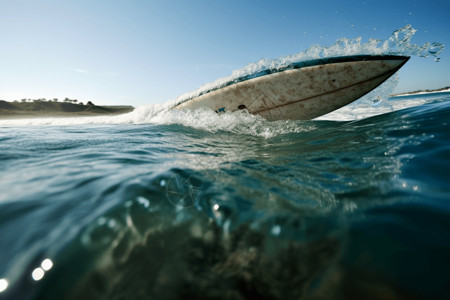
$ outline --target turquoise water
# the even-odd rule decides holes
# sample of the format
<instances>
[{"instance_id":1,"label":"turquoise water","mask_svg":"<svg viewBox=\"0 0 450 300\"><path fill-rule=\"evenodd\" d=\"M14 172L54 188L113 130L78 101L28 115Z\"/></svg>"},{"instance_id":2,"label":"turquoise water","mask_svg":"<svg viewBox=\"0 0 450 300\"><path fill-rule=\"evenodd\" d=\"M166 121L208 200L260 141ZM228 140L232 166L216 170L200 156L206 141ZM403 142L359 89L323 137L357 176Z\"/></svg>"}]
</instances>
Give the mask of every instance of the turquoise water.
<instances>
[{"instance_id":1,"label":"turquoise water","mask_svg":"<svg viewBox=\"0 0 450 300\"><path fill-rule=\"evenodd\" d=\"M379 300L391 297L402 299L447 299L450 295L450 126L450 93L431 94L392 98L383 106L373 107L380 115L356 119L344 110L335 120L291 121L269 122L241 112L221 115L206 111L169 113L149 108L121 117L3 121L0 131L0 298L15 299L149 299L185 298L208 299L299 299L304 298L363 299L369 296ZM390 112L388 108L401 108L406 102L411 107Z\"/></svg>"}]
</instances>

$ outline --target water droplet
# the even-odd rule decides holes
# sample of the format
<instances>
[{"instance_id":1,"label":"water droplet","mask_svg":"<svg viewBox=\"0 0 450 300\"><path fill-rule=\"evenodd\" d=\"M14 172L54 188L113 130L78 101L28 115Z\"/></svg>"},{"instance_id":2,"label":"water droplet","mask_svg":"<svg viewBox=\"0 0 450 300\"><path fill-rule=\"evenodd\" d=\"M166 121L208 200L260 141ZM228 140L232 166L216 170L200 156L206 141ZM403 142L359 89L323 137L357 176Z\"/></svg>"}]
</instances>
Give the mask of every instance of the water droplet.
<instances>
[{"instance_id":1,"label":"water droplet","mask_svg":"<svg viewBox=\"0 0 450 300\"><path fill-rule=\"evenodd\" d=\"M117 223L114 219L110 219L108 222L108 227L110 228L114 228L117 224Z\"/></svg>"},{"instance_id":2,"label":"water droplet","mask_svg":"<svg viewBox=\"0 0 450 300\"><path fill-rule=\"evenodd\" d=\"M440 53L444 49L444 45L443 45L439 43L432 43L428 50L429 53L433 55L436 55Z\"/></svg>"},{"instance_id":3,"label":"water droplet","mask_svg":"<svg viewBox=\"0 0 450 300\"><path fill-rule=\"evenodd\" d=\"M0 293L4 292L8 287L9 283L6 279L2 278L1 280L0 278Z\"/></svg>"},{"instance_id":4,"label":"water droplet","mask_svg":"<svg viewBox=\"0 0 450 300\"><path fill-rule=\"evenodd\" d=\"M141 196L137 198L137 201L146 208L148 208L150 205L150 201L144 197Z\"/></svg>"},{"instance_id":5,"label":"water droplet","mask_svg":"<svg viewBox=\"0 0 450 300\"><path fill-rule=\"evenodd\" d=\"M41 280L44 276L45 275L45 271L41 268L40 267L35 269L34 269L32 273L32 276L33 280L37 281Z\"/></svg>"},{"instance_id":6,"label":"water droplet","mask_svg":"<svg viewBox=\"0 0 450 300\"><path fill-rule=\"evenodd\" d=\"M41 266L44 271L48 271L53 267L53 263L52 260L51 260L47 258L48 259L43 260L41 264Z\"/></svg>"},{"instance_id":7,"label":"water droplet","mask_svg":"<svg viewBox=\"0 0 450 300\"><path fill-rule=\"evenodd\" d=\"M271 229L271 233L272 235L277 236L281 233L281 227L278 225L274 225Z\"/></svg>"}]
</instances>

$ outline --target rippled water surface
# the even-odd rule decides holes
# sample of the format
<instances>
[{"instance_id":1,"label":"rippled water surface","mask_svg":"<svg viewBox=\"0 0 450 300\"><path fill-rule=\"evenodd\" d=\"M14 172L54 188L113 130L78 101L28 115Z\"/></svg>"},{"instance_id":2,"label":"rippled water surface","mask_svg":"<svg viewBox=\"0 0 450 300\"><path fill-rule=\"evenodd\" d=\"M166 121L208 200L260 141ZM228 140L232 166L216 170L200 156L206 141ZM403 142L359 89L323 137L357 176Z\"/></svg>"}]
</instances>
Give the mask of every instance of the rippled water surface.
<instances>
[{"instance_id":1,"label":"rippled water surface","mask_svg":"<svg viewBox=\"0 0 450 300\"><path fill-rule=\"evenodd\" d=\"M309 298L364 299L369 295L377 299L449 298L450 294L450 187L450 161L450 93L390 98L391 107L414 106L391 112L384 107L373 108L383 114L358 120L344 110L340 115L351 121L328 120L267 122L259 118L241 113L219 115L206 111L153 114L151 123L131 124L133 118L113 125L108 118L74 119L52 119L3 123L0 133L0 297L15 299L163 299L167 298L226 299L288 299Z\"/></svg>"}]
</instances>

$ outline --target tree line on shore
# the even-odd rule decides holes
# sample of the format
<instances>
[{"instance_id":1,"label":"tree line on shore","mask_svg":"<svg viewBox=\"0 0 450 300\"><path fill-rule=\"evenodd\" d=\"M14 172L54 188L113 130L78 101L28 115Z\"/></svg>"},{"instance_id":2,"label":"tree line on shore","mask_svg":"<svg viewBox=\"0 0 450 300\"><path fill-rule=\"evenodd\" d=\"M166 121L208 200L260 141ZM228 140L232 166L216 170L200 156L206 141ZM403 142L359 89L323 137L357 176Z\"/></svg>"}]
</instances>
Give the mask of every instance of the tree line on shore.
<instances>
[{"instance_id":1,"label":"tree line on shore","mask_svg":"<svg viewBox=\"0 0 450 300\"><path fill-rule=\"evenodd\" d=\"M44 98L32 99L27 99L25 98L20 100L14 100L11 102L16 103L28 103L35 102L33 103L44 102L59 102L59 100L58 98L48 99ZM61 101L64 103L70 103L75 104L84 105L84 103L75 99L71 99L66 97L66 98ZM85 105L92 106L94 105L93 102L89 101Z\"/></svg>"},{"instance_id":2,"label":"tree line on shore","mask_svg":"<svg viewBox=\"0 0 450 300\"><path fill-rule=\"evenodd\" d=\"M72 115L117 114L126 113L135 109L131 106L98 106L89 101L85 104L75 99L66 98L61 101L56 98L50 99L48 100L44 98L39 98L37 99L26 99L11 101L0 100L0 118L7 116L25 116Z\"/></svg>"}]
</instances>

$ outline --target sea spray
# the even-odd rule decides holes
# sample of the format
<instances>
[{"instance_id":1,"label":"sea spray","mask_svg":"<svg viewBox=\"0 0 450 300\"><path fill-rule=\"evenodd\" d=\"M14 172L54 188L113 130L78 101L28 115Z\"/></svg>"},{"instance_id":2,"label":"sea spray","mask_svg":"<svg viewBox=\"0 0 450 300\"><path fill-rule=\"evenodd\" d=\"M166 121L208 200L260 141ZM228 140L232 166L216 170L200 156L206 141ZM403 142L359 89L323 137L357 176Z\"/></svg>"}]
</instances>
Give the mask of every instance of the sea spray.
<instances>
[{"instance_id":1,"label":"sea spray","mask_svg":"<svg viewBox=\"0 0 450 300\"><path fill-rule=\"evenodd\" d=\"M313 45L306 50L296 54L284 56L274 59L262 59L257 62L251 63L238 70L233 71L231 75L227 77L220 78L213 82L205 84L196 90L182 95L171 102L174 106L205 93L211 90L217 89L236 81L240 78L247 77L268 70L274 71L286 68L295 64L316 59L356 55L397 55L427 57L432 56L439 62L439 54L444 50L444 45L436 42L430 42L426 43L422 46L410 43L413 36L417 31L411 25L407 25L393 32L391 36L385 41L371 38L364 44L361 37L352 39L346 38L340 38L337 42L330 46Z\"/></svg>"}]
</instances>

